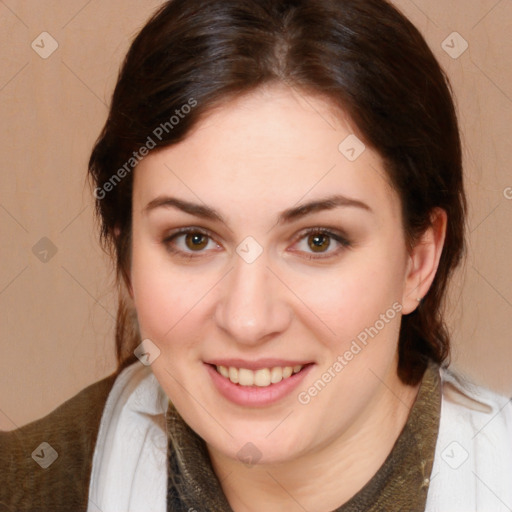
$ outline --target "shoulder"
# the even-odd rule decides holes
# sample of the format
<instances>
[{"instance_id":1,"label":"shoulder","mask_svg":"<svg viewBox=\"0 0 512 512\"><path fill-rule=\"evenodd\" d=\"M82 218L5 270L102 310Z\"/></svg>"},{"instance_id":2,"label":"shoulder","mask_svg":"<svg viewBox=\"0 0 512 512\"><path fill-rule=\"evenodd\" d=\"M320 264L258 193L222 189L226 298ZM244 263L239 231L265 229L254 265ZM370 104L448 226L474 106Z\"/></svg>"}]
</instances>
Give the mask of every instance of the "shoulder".
<instances>
[{"instance_id":1,"label":"shoulder","mask_svg":"<svg viewBox=\"0 0 512 512\"><path fill-rule=\"evenodd\" d=\"M439 511L448 510L452 512L472 510L511 510L507 507L512 506L512 488L509 483L512 472L512 400L508 397L476 384L456 371L444 369L440 371L442 387L442 400L439 430L428 501L427 511Z\"/></svg>"},{"instance_id":2,"label":"shoulder","mask_svg":"<svg viewBox=\"0 0 512 512\"><path fill-rule=\"evenodd\" d=\"M459 372L451 369L441 369L440 373L443 386L443 396L448 402L464 406L468 409L484 412L491 412L495 407L502 408L510 402L511 398L491 390L483 386L477 384ZM509 412L505 408L503 412Z\"/></svg>"},{"instance_id":3,"label":"shoulder","mask_svg":"<svg viewBox=\"0 0 512 512\"><path fill-rule=\"evenodd\" d=\"M0 488L0 505L4 505L6 510L79 510L87 504L81 500L86 499L92 459L98 430L106 400L119 373L117 370L107 377L87 387L45 416L13 431L0 431L0 477L3 484Z\"/></svg>"},{"instance_id":4,"label":"shoulder","mask_svg":"<svg viewBox=\"0 0 512 512\"><path fill-rule=\"evenodd\" d=\"M458 428L459 436L471 434L471 439L475 442L483 442L491 438L496 439L501 437L502 443L512 443L512 399L475 383L460 373L452 370L442 369L441 374L442 391L441 426L442 429Z\"/></svg>"}]
</instances>

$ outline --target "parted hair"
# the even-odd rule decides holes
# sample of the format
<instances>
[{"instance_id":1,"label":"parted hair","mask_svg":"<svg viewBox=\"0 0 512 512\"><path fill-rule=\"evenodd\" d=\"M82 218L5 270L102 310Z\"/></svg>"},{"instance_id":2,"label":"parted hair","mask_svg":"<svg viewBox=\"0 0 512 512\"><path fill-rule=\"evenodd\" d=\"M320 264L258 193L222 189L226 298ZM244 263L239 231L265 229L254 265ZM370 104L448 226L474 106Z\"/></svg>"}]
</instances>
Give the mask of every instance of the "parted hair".
<instances>
[{"instance_id":1,"label":"parted hair","mask_svg":"<svg viewBox=\"0 0 512 512\"><path fill-rule=\"evenodd\" d=\"M100 225L100 241L115 263L119 296L116 336L116 348L119 368L135 362L134 349L141 342L135 311L128 292L131 238L131 212L134 154L151 139L154 147L169 146L183 140L194 126L214 108L266 84L280 82L304 92L324 97L343 111L357 128L359 137L382 157L389 180L400 197L405 237L410 248L431 223L431 214L435 208L445 209L448 217L446 239L434 281L418 308L402 318L399 336L399 378L408 385L419 382L429 361L442 364L449 360L450 340L443 313L443 305L450 276L463 255L466 202L464 193L460 133L449 80L420 33L400 11L385 0L171 0L161 6L134 39L122 65L112 99L107 121L93 148L89 163L89 176L95 191L96 211ZM180 112L179 122L168 122Z\"/></svg>"}]
</instances>

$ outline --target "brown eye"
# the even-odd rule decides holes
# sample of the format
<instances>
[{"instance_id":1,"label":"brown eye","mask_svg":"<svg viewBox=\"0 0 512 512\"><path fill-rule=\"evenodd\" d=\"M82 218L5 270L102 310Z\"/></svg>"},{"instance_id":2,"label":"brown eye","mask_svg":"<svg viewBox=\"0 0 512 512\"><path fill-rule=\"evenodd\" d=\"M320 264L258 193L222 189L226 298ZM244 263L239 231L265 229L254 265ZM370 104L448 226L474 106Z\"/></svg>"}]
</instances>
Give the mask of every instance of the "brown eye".
<instances>
[{"instance_id":1,"label":"brown eye","mask_svg":"<svg viewBox=\"0 0 512 512\"><path fill-rule=\"evenodd\" d=\"M185 236L185 243L188 248L193 251L202 249L207 246L208 242L208 236L198 232L194 233L187 233Z\"/></svg>"},{"instance_id":2,"label":"brown eye","mask_svg":"<svg viewBox=\"0 0 512 512\"><path fill-rule=\"evenodd\" d=\"M323 252L329 248L330 244L330 238L327 234L318 233L314 234L308 236L307 244L311 248L313 252Z\"/></svg>"},{"instance_id":3,"label":"brown eye","mask_svg":"<svg viewBox=\"0 0 512 512\"><path fill-rule=\"evenodd\" d=\"M165 247L170 253L185 257L189 259L195 257L206 255L213 249L218 249L219 246L210 234L199 229L191 227L187 227L163 238L162 242Z\"/></svg>"},{"instance_id":4,"label":"brown eye","mask_svg":"<svg viewBox=\"0 0 512 512\"><path fill-rule=\"evenodd\" d=\"M349 248L353 245L343 233L326 228L319 228L310 228L303 232L298 242L295 246L294 253L298 248L298 252L308 259L314 259L318 260L341 256L344 250Z\"/></svg>"}]
</instances>

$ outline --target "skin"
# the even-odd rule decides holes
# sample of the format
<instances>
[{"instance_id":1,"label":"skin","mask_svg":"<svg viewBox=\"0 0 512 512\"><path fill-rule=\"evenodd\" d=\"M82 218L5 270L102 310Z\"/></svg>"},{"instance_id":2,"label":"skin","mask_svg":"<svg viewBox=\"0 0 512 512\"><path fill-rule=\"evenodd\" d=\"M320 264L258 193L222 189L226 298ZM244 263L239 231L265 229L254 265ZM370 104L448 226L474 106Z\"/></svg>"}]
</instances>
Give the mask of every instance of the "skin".
<instances>
[{"instance_id":1,"label":"skin","mask_svg":"<svg viewBox=\"0 0 512 512\"><path fill-rule=\"evenodd\" d=\"M397 349L400 317L414 310L434 279L444 239L447 218L442 210L435 212L432 225L412 251L406 248L398 194L390 187L379 154L369 147L352 163L337 149L340 143L357 129L325 99L273 84L227 103L204 118L182 143L152 152L136 167L134 179L132 256L130 286L143 338L150 338L162 351L151 367L157 379L185 421L205 440L214 470L234 511L331 511L347 501L370 480L386 458L405 423L419 388L404 385L397 377ZM306 360L315 364L299 389L274 404L263 407L236 406L218 393L203 363L218 356L254 360L265 357ZM297 393L308 389L348 348L357 335L375 323L396 302L403 308L307 405L299 403ZM276 223L280 211L336 193L365 203L369 209L348 206L322 210L288 223ZM212 207L222 215L224 222L200 218L170 206L146 210L147 204L163 194ZM322 227L342 232L351 245L345 246L328 237L329 244L319 253L303 230ZM264 250L254 262L246 263L235 250L247 236L253 237ZM184 234L170 241L168 237L186 226L209 231L211 238L199 239L200 250ZM249 441L257 447L262 457L250 468L236 454Z\"/></svg>"}]
</instances>

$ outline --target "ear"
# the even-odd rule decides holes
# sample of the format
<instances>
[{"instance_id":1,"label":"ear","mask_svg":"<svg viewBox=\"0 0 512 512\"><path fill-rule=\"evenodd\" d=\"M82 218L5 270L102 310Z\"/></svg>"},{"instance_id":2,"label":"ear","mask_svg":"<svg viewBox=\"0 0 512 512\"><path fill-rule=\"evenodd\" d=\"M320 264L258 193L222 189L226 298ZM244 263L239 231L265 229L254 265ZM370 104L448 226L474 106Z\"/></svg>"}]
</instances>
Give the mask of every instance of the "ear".
<instances>
[{"instance_id":1,"label":"ear","mask_svg":"<svg viewBox=\"0 0 512 512\"><path fill-rule=\"evenodd\" d=\"M427 293L434 279L439 263L446 236L447 216L446 211L440 208L435 208L431 214L431 225L421 236L409 254L409 258L405 281L404 291L402 299L403 310L403 314L408 314L414 311L418 306L420 301Z\"/></svg>"}]
</instances>

